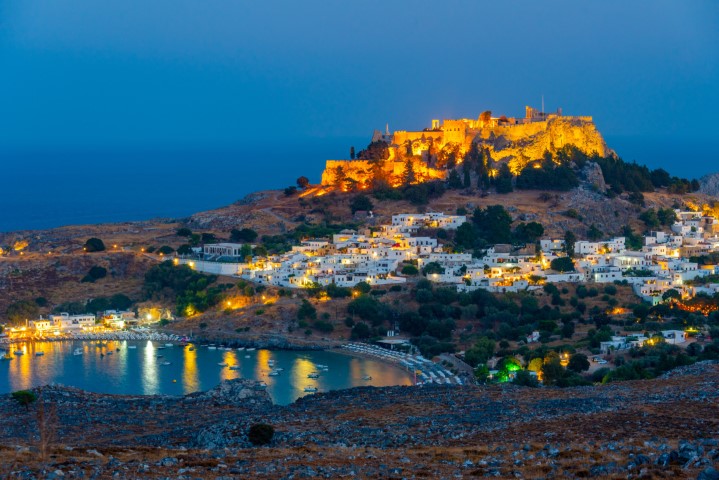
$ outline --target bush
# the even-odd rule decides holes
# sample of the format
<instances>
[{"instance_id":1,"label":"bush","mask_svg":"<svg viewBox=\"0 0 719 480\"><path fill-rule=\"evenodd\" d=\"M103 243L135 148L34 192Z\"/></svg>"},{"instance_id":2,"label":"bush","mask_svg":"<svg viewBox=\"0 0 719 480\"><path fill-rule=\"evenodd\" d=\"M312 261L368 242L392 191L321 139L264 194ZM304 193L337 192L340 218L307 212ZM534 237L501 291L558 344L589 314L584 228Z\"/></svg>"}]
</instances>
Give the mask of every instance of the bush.
<instances>
[{"instance_id":1,"label":"bush","mask_svg":"<svg viewBox=\"0 0 719 480\"><path fill-rule=\"evenodd\" d=\"M34 392L26 390L21 390L12 393L11 395L13 399L19 404L23 406L28 410L30 405L37 400L37 396Z\"/></svg>"},{"instance_id":2,"label":"bush","mask_svg":"<svg viewBox=\"0 0 719 480\"><path fill-rule=\"evenodd\" d=\"M363 322L359 322L354 325L352 329L351 336L354 339L365 339L370 337L371 331L370 326Z\"/></svg>"},{"instance_id":3,"label":"bush","mask_svg":"<svg viewBox=\"0 0 719 480\"><path fill-rule=\"evenodd\" d=\"M172 254L175 250L171 247L166 245L162 245L157 251L158 254L167 255Z\"/></svg>"},{"instance_id":4,"label":"bush","mask_svg":"<svg viewBox=\"0 0 719 480\"><path fill-rule=\"evenodd\" d=\"M179 236L185 237L189 237L192 235L192 231L189 228L185 227L181 227L176 231L176 235Z\"/></svg>"},{"instance_id":5,"label":"bush","mask_svg":"<svg viewBox=\"0 0 719 480\"><path fill-rule=\"evenodd\" d=\"M314 328L317 330L321 332L328 333L332 332L334 330L334 326L330 323L326 321L322 320L317 320L319 321L314 322Z\"/></svg>"},{"instance_id":6,"label":"bush","mask_svg":"<svg viewBox=\"0 0 719 480\"><path fill-rule=\"evenodd\" d=\"M316 319L316 309L310 302L303 298L302 303L297 313L298 320L311 319Z\"/></svg>"},{"instance_id":7,"label":"bush","mask_svg":"<svg viewBox=\"0 0 719 480\"><path fill-rule=\"evenodd\" d=\"M419 272L416 266L412 265L404 265L401 271L402 275L408 275L413 276L418 274Z\"/></svg>"},{"instance_id":8,"label":"bush","mask_svg":"<svg viewBox=\"0 0 719 480\"><path fill-rule=\"evenodd\" d=\"M93 282L96 280L103 278L107 276L107 271L104 267L96 266L92 266L85 277L82 281L84 282L88 281Z\"/></svg>"},{"instance_id":9,"label":"bush","mask_svg":"<svg viewBox=\"0 0 719 480\"><path fill-rule=\"evenodd\" d=\"M103 251L106 249L104 244L102 240L94 237L87 240L84 245L84 250L87 252L98 252Z\"/></svg>"},{"instance_id":10,"label":"bush","mask_svg":"<svg viewBox=\"0 0 719 480\"><path fill-rule=\"evenodd\" d=\"M373 209L373 205L370 199L366 196L362 194L359 194L352 199L350 203L350 207L353 214L359 211L370 211Z\"/></svg>"},{"instance_id":11,"label":"bush","mask_svg":"<svg viewBox=\"0 0 719 480\"><path fill-rule=\"evenodd\" d=\"M538 381L536 377L530 374L530 372L526 370L518 370L512 383L516 385L535 388L539 385Z\"/></svg>"},{"instance_id":12,"label":"bush","mask_svg":"<svg viewBox=\"0 0 719 480\"><path fill-rule=\"evenodd\" d=\"M572 259L568 257L561 257L555 259L551 261L550 266L552 269L558 272L567 272L574 271L574 263Z\"/></svg>"},{"instance_id":13,"label":"bush","mask_svg":"<svg viewBox=\"0 0 719 480\"><path fill-rule=\"evenodd\" d=\"M248 439L254 446L266 445L271 442L275 432L274 427L270 425L261 423L259 424L255 424L251 426L248 432Z\"/></svg>"}]
</instances>

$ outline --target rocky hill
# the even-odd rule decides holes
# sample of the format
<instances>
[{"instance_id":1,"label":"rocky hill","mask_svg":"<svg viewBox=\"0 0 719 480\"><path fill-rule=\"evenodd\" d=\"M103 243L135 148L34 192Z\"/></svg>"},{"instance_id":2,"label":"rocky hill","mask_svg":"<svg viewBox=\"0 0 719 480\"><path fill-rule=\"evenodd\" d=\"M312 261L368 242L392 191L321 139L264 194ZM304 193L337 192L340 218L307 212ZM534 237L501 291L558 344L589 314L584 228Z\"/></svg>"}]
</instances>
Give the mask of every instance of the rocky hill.
<instances>
[{"instance_id":1,"label":"rocky hill","mask_svg":"<svg viewBox=\"0 0 719 480\"><path fill-rule=\"evenodd\" d=\"M700 180L701 187L700 188L700 192L704 194L716 197L719 197L719 173L715 173L702 177Z\"/></svg>"},{"instance_id":2,"label":"rocky hill","mask_svg":"<svg viewBox=\"0 0 719 480\"><path fill-rule=\"evenodd\" d=\"M0 474L5 478L370 478L458 478L484 476L503 478L716 478L719 459L719 389L719 366L706 362L675 370L663 378L593 387L529 389L510 385L483 387L452 387L448 386L361 388L308 396L287 407L271 405L265 393L246 380L229 381L208 392L181 397L99 395L62 387L44 387L40 400L26 411L6 395L0 396L0 413L4 421L0 434ZM246 433L254 423L271 423L276 432L270 446L253 448Z\"/></svg>"}]
</instances>

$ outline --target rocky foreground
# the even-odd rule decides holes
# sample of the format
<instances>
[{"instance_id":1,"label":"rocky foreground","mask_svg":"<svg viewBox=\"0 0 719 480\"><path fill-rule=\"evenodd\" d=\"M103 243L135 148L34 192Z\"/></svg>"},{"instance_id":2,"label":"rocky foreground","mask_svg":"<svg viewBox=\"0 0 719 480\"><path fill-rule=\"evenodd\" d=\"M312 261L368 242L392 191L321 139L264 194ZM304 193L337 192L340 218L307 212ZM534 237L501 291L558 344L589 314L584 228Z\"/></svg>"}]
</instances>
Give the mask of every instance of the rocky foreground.
<instances>
[{"instance_id":1,"label":"rocky foreground","mask_svg":"<svg viewBox=\"0 0 719 480\"><path fill-rule=\"evenodd\" d=\"M273 405L267 393L248 380L227 381L211 391L181 397L100 395L63 387L47 387L37 391L42 397L26 411L7 395L0 397L0 478L465 478L479 477L516 478L719 478L719 387L719 364L705 363L679 369L660 379L569 389L528 389L509 385L482 387L367 387L310 396L285 407ZM277 431L270 447L252 447L246 436L250 425L260 422L273 424Z\"/></svg>"}]
</instances>

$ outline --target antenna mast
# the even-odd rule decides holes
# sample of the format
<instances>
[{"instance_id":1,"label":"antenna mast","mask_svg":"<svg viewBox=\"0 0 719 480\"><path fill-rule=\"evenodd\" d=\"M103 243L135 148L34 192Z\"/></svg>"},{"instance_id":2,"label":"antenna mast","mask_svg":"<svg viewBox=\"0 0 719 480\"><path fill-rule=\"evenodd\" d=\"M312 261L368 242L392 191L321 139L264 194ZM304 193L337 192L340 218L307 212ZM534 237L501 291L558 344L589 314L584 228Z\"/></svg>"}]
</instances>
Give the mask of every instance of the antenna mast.
<instances>
[{"instance_id":1,"label":"antenna mast","mask_svg":"<svg viewBox=\"0 0 719 480\"><path fill-rule=\"evenodd\" d=\"M544 106L544 98L542 93L542 114L544 117L544 111L545 113Z\"/></svg>"}]
</instances>

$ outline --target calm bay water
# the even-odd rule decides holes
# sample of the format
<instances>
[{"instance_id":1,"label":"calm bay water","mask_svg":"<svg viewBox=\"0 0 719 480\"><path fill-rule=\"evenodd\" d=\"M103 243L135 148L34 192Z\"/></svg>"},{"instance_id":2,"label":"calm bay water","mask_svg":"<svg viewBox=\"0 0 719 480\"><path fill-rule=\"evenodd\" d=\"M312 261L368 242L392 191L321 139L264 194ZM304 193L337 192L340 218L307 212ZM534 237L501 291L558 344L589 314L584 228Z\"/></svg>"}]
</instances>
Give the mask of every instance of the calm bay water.
<instances>
[{"instance_id":1,"label":"calm bay water","mask_svg":"<svg viewBox=\"0 0 719 480\"><path fill-rule=\"evenodd\" d=\"M0 360L0 394L53 383L61 384L99 393L152 395L157 394L181 395L211 389L223 380L239 378L255 379L266 382L268 392L276 404L287 404L308 393L304 392L305 387L312 386L324 391L364 386L412 385L409 373L372 359L358 358L326 351L233 351L213 350L198 345L193 352L187 347L175 346L162 349L158 342L108 342L103 346L95 342L66 341L62 342L28 342L14 345L11 349L26 352L10 360ZM268 376L272 368L267 363L274 360L274 368L284 368L279 376ZM308 379L308 375L315 372L321 373L318 379ZM328 366L330 370L322 372L317 368L317 364ZM83 355L72 355L76 348L82 348ZM230 370L233 365L239 366L239 370ZM35 352L44 352L44 356L36 356ZM369 375L372 380L362 380ZM224 367L217 363L228 363ZM135 349L127 348L135 344Z\"/></svg>"}]
</instances>

